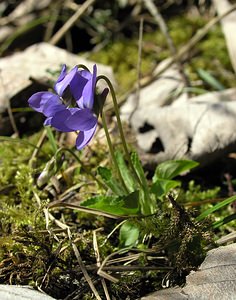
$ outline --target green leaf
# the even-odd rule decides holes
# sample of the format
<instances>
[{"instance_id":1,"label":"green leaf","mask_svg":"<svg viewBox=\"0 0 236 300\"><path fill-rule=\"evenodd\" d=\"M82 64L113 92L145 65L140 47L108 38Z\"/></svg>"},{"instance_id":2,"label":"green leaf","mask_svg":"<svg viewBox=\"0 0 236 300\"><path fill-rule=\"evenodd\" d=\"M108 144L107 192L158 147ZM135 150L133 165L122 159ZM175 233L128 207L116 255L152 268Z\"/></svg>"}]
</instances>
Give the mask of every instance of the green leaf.
<instances>
[{"instance_id":1,"label":"green leaf","mask_svg":"<svg viewBox=\"0 0 236 300\"><path fill-rule=\"evenodd\" d=\"M146 178L142 165L140 161L137 153L135 152L134 151L131 155L131 160L135 170L137 174L144 186L147 186L147 182Z\"/></svg>"},{"instance_id":2,"label":"green leaf","mask_svg":"<svg viewBox=\"0 0 236 300\"><path fill-rule=\"evenodd\" d=\"M122 248L135 246L137 244L139 236L139 230L135 225L130 222L127 221L121 226L120 231L119 237L120 243L120 247Z\"/></svg>"},{"instance_id":3,"label":"green leaf","mask_svg":"<svg viewBox=\"0 0 236 300\"><path fill-rule=\"evenodd\" d=\"M109 196L103 195L90 198L87 200L81 203L81 206L85 206L91 208L97 209L106 212L118 215L134 215L138 214L140 210L139 207L139 191L135 191L126 196Z\"/></svg>"},{"instance_id":4,"label":"green leaf","mask_svg":"<svg viewBox=\"0 0 236 300\"><path fill-rule=\"evenodd\" d=\"M232 221L236 219L236 213L230 215L226 217L225 217L222 219L218 221L214 222L212 226L214 227L212 228L217 228Z\"/></svg>"},{"instance_id":5,"label":"green leaf","mask_svg":"<svg viewBox=\"0 0 236 300\"><path fill-rule=\"evenodd\" d=\"M101 177L107 186L112 190L114 194L120 196L125 195L125 193L124 189L121 185L112 175L112 174L111 170L105 167L98 167L98 173Z\"/></svg>"},{"instance_id":6,"label":"green leaf","mask_svg":"<svg viewBox=\"0 0 236 300\"><path fill-rule=\"evenodd\" d=\"M200 164L196 162L189 160L168 160L170 161L166 161L158 165L155 171L155 173L153 177L153 182L155 182L159 179L171 179L179 175L184 172L196 167L197 166Z\"/></svg>"},{"instance_id":7,"label":"green leaf","mask_svg":"<svg viewBox=\"0 0 236 300\"><path fill-rule=\"evenodd\" d=\"M138 177L139 177L141 184L141 190L139 190L144 192L140 193L141 208L142 206L141 210L143 214L150 214L154 212L156 207L156 199L152 199L150 196L149 192L149 188L146 177L144 172L143 167L136 152L133 152L131 155L131 160L134 168Z\"/></svg>"},{"instance_id":8,"label":"green leaf","mask_svg":"<svg viewBox=\"0 0 236 300\"><path fill-rule=\"evenodd\" d=\"M196 218L196 221L200 221L204 219L209 215L218 210L224 207L225 206L230 204L236 200L236 195L231 197L230 197L210 208L205 211Z\"/></svg>"},{"instance_id":9,"label":"green leaf","mask_svg":"<svg viewBox=\"0 0 236 300\"><path fill-rule=\"evenodd\" d=\"M49 126L45 126L45 127L47 134L48 139L52 148L55 153L58 149L55 137L54 136L52 130Z\"/></svg>"},{"instance_id":10,"label":"green leaf","mask_svg":"<svg viewBox=\"0 0 236 300\"><path fill-rule=\"evenodd\" d=\"M117 163L120 170L121 175L127 188L129 192L133 192L137 187L137 185L135 180L127 166L124 159L122 154L120 151L116 151L115 155L116 157Z\"/></svg>"},{"instance_id":11,"label":"green leaf","mask_svg":"<svg viewBox=\"0 0 236 300\"><path fill-rule=\"evenodd\" d=\"M225 89L225 87L213 76L207 71L204 70L200 68L197 70L198 74L203 81L204 81L209 85L215 89L219 91L221 91Z\"/></svg>"},{"instance_id":12,"label":"green leaf","mask_svg":"<svg viewBox=\"0 0 236 300\"><path fill-rule=\"evenodd\" d=\"M163 179L157 179L152 185L150 190L151 192L151 193L155 194L157 198L161 199L164 196L172 189L176 187L181 185L181 183L179 181Z\"/></svg>"}]
</instances>

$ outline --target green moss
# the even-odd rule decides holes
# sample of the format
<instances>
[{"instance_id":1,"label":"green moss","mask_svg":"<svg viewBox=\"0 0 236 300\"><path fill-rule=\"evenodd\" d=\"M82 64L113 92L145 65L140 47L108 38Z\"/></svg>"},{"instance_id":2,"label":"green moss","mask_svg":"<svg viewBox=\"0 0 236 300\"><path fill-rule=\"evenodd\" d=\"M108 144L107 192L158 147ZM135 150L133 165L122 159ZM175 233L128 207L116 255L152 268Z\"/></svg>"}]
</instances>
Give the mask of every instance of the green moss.
<instances>
[{"instance_id":1,"label":"green moss","mask_svg":"<svg viewBox=\"0 0 236 300\"><path fill-rule=\"evenodd\" d=\"M0 259L3 259L8 252L22 251L22 247L20 245L15 239L19 232L20 232L25 228L40 228L44 222L44 218L42 214L41 209L35 199L33 192L35 191L41 196L42 192L37 189L34 184L34 176L38 169L34 169L29 165L29 161L35 148L26 140L11 139L11 140L0 143L0 154L1 158L0 167L0 184L1 188L0 199L0 226L1 230L0 241L1 248ZM29 139L32 144L38 138L38 134Z\"/></svg>"},{"instance_id":2,"label":"green moss","mask_svg":"<svg viewBox=\"0 0 236 300\"><path fill-rule=\"evenodd\" d=\"M235 83L234 75L221 27L218 23L210 30L206 36L191 49L189 54L195 54L184 67L191 82L198 81L200 79L197 73L197 69L201 68L209 72L214 76L226 87L233 87ZM122 94L131 88L137 81L138 40L138 36L134 35L133 39L129 39L125 38L115 41L97 53L93 53L88 57L98 62L112 66L118 85L118 94ZM141 72L143 76L150 74L153 69L163 60L171 56L166 40L158 28L153 28L152 32L144 32L143 39L142 62ZM209 21L201 17L185 14L187 15L175 16L166 21L170 35L177 50L186 44L195 33L205 25ZM205 87L204 82L200 87ZM209 86L205 88L212 90Z\"/></svg>"},{"instance_id":3,"label":"green moss","mask_svg":"<svg viewBox=\"0 0 236 300\"><path fill-rule=\"evenodd\" d=\"M90 58L104 64L112 66L115 74L118 81L119 91L120 92L124 91L130 88L137 78L137 75L135 71L135 68L137 64L137 46L134 41L123 40L119 42L119 41L112 44L108 46L103 50L97 53L91 55Z\"/></svg>"},{"instance_id":4,"label":"green moss","mask_svg":"<svg viewBox=\"0 0 236 300\"><path fill-rule=\"evenodd\" d=\"M67 152L63 153L61 167L57 174L55 189L49 178L47 189L43 186L39 189L36 184L37 177L54 154L49 142L45 141L31 164L32 155L42 131L30 137L18 140L11 139L0 143L0 227L1 231L0 238L1 283L38 284L47 292L54 297L65 297L77 291L78 295L83 295L83 299L90 299L94 298L82 273L68 237L68 232L60 227L56 222L46 220L43 209L49 201L80 201L100 192L98 185L91 182L91 177L87 175L72 155ZM207 237L206 224L197 224L194 220L194 213L177 207L171 207L167 199L161 206L159 214L147 218L132 220L138 227L143 237L148 237L152 234L148 244L144 238L136 251L146 250L149 246L156 251L156 257L166 255L162 265L171 265L181 273L196 267L204 257ZM93 229L104 228L97 232L97 237L100 255L102 260L115 251L119 245L118 230L107 240L107 235L119 224L115 221L65 208L54 208L49 211L56 219L70 226L73 241L75 241L85 265L96 265L93 243ZM196 70L201 68L210 72L227 87L233 86L230 62L225 45L224 37L218 24L208 35L193 48L194 57L184 66L192 82L199 79ZM112 66L118 83L118 93L121 94L131 88L137 81L138 40L137 36L132 39L126 39L115 41L99 52L91 54L89 58ZM136 271L120 272L120 282L116 284L108 283L111 296L116 299L135 298L142 296L141 291L151 291L155 288L160 288L162 279L168 271L148 272ZM144 33L142 59L142 75L147 75L164 59L170 57L170 52L167 46L166 40L156 27L150 33ZM167 22L170 34L178 50L207 22L203 19L187 16L172 17ZM87 167L96 175L96 167L107 163L107 147L97 141L88 151L76 153ZM201 186L190 183L188 189L178 199L181 203L194 202L216 197L219 188L203 191ZM146 253L144 252L137 261L137 265L142 267L149 262ZM229 213L224 210L216 213L216 218L225 216ZM92 270L90 274L93 281L97 281L96 270ZM36 202L35 193L40 197L40 203ZM58 140L60 136L57 132L54 139ZM100 285L98 293L104 294ZM222 75L222 70L226 70L227 76ZM201 211L207 208L203 205Z\"/></svg>"},{"instance_id":5,"label":"green moss","mask_svg":"<svg viewBox=\"0 0 236 300\"><path fill-rule=\"evenodd\" d=\"M217 198L220 191L220 187L215 187L211 189L209 189L203 190L201 186L196 184L192 179L188 184L188 187L186 191L181 198L180 202L181 201L184 201L185 203L196 202L213 199Z\"/></svg>"}]
</instances>

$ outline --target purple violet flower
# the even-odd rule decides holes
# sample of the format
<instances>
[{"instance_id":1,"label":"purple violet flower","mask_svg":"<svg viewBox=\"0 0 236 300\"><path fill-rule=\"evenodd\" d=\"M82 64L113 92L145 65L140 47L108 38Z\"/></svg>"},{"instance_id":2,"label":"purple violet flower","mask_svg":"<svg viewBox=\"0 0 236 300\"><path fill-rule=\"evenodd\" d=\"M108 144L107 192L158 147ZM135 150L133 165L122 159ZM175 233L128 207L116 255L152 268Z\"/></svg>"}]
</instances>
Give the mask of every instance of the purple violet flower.
<instances>
[{"instance_id":1,"label":"purple violet flower","mask_svg":"<svg viewBox=\"0 0 236 300\"><path fill-rule=\"evenodd\" d=\"M97 68L95 64L93 67L93 74L86 70L78 70L77 66L72 69L68 74L66 71L66 65L64 65L60 74L54 86L56 94L46 91L33 94L28 100L29 106L33 108L34 110L44 114L47 117L43 125L49 125L60 131L64 132L79 131L76 141L76 146L78 150L84 148L90 141L94 135L96 130L98 118L93 109L94 105L95 89L97 73ZM74 107L65 102L67 97L68 97L68 92L70 97L78 105ZM103 94L104 98L107 94L104 90Z\"/></svg>"}]
</instances>

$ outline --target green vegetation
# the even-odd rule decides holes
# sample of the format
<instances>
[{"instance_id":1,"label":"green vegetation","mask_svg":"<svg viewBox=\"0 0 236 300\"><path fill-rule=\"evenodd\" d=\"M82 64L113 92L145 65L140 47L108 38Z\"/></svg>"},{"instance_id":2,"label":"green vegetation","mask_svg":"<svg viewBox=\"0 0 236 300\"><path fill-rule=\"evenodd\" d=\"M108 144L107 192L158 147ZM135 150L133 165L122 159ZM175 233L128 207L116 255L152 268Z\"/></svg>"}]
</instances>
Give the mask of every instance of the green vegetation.
<instances>
[{"instance_id":1,"label":"green vegetation","mask_svg":"<svg viewBox=\"0 0 236 300\"><path fill-rule=\"evenodd\" d=\"M185 71L190 80L191 84L195 87L195 82L201 80L197 72L198 68L209 72L223 84L226 88L233 87L235 79L230 60L228 55L224 37L219 23L213 27L208 33L203 40L196 44L194 48L191 52L192 57L183 58ZM112 66L119 86L118 93L123 93L130 89L134 85L137 80L138 44L138 35L131 39L125 38L113 42L98 52L89 54L89 58L101 63ZM153 69L163 60L171 56L171 53L166 42L166 39L157 27L149 33L144 32L143 36L142 59L141 74L144 76L150 75ZM186 15L181 15L168 19L167 24L170 35L177 50L186 44L193 35L207 23L207 20L198 16ZM210 86L203 82L197 87L213 90ZM225 70L223 74L221 70Z\"/></svg>"},{"instance_id":2,"label":"green vegetation","mask_svg":"<svg viewBox=\"0 0 236 300\"><path fill-rule=\"evenodd\" d=\"M221 201L221 187L204 188L191 179L188 181L182 173L196 167L197 163L190 161L170 161L159 165L149 181L136 153L131 154L132 171L126 155L122 150L116 131L112 132L113 143L116 147L115 156L120 174L109 159L109 150L102 137L84 151L79 152L68 145L65 135L51 130L43 131L17 139L4 137L0 138L0 283L9 284L29 284L37 286L55 298L65 298L77 293L81 299L95 299L84 275L85 266L100 295L104 296L101 280L104 276L111 297L118 299L134 299L161 287L163 278L167 275L171 285L184 283L186 275L201 263L208 249L215 245L215 240L236 226L234 206L235 197ZM218 86L232 87L234 78L220 26L216 25L201 42L193 48L193 57L186 58L184 67L192 85L205 90L212 90ZM88 55L91 59L112 66L118 83L120 95L130 89L137 81L138 37L131 39L123 39L110 44L98 52ZM144 32L141 75L149 75L158 63L171 55L162 34L152 28L151 32ZM185 15L168 19L169 32L178 50L207 22L202 18ZM107 262L104 268L99 268L102 262ZM207 73L199 72L200 68Z\"/></svg>"},{"instance_id":3,"label":"green vegetation","mask_svg":"<svg viewBox=\"0 0 236 300\"><path fill-rule=\"evenodd\" d=\"M112 254L114 258L119 258L118 263L113 262L114 267L120 267L120 279L118 283L107 283L110 288L110 293L120 299L131 295L142 296L136 287L150 291L160 287L164 275L169 272L169 280L174 284L184 282L184 277L180 274L186 274L200 264L204 257L207 247L213 243L213 232L209 227L214 218L198 223L195 219L196 213L190 209L183 209L178 203L208 200L217 196L219 188L203 191L191 181L186 191L182 190L178 199L174 196L180 192L180 182L171 179L190 167L189 163L168 163L158 167L153 178L152 192L156 192L158 185L163 192L157 196L162 199L158 213L148 217L135 217L130 219L129 223L110 219L99 215L93 215L80 211L75 207L55 205L50 207L50 203L63 202L64 196L68 199L75 197L84 200L99 192L105 192L97 184L91 183L91 179L70 153L64 153L63 162L55 174L49 181L40 188L36 184L38 177L46 163L52 156L51 142L47 138L32 161L32 156L36 148L31 146L40 138L41 132L27 139L2 141L0 145L1 160L0 171L2 175L0 200L1 208L1 220L0 255L1 265L0 282L5 283L38 285L51 295L57 298L79 289L86 299L94 299L80 269L71 242L75 243L85 264L90 269L89 273L94 279L96 268L96 257L94 251L94 233L98 244L100 257L102 261ZM122 262L135 261L136 270L130 271ZM94 153L92 165L96 165L103 157ZM99 172L107 180L109 176L104 166ZM172 187L176 190L166 197L167 193ZM98 292L103 293L100 286ZM162 258L165 250L165 259ZM111 270L110 276L114 276ZM103 148L105 154L107 149ZM117 229L113 232L116 225Z\"/></svg>"}]
</instances>

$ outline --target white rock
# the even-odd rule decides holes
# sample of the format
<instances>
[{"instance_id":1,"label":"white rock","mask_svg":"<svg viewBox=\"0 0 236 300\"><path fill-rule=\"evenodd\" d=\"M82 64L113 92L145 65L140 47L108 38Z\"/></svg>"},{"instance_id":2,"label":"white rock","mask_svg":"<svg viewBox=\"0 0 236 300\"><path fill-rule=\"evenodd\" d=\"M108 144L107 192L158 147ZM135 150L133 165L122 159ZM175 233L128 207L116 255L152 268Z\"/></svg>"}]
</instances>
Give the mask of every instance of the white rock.
<instances>
[{"instance_id":1,"label":"white rock","mask_svg":"<svg viewBox=\"0 0 236 300\"><path fill-rule=\"evenodd\" d=\"M135 131L139 148L145 153L145 160L154 165L165 160L186 158L196 160L202 163L202 166L211 162L225 154L236 150L236 89L231 89L219 92L209 93L183 101L177 101L172 104L161 107L157 104L139 106L133 115L130 121L132 127Z\"/></svg>"},{"instance_id":2,"label":"white rock","mask_svg":"<svg viewBox=\"0 0 236 300\"><path fill-rule=\"evenodd\" d=\"M0 285L0 299L3 300L52 300L55 299L34 289L28 286L7 285L6 285Z\"/></svg>"},{"instance_id":3,"label":"white rock","mask_svg":"<svg viewBox=\"0 0 236 300\"><path fill-rule=\"evenodd\" d=\"M24 51L0 59L0 63L1 79L0 84L1 88L0 99L0 112L4 111L7 106L7 101L24 89L31 85L30 77L37 79L48 77L46 78L53 79L47 71L49 69L53 71L60 70L60 65L65 64L70 68L71 68L78 64L85 64L91 71L94 64L94 62L89 61L78 55L72 54L65 50L51 45L47 43L40 43L29 47ZM109 77L109 78L114 84L114 78L112 68L97 63L98 71L98 75L103 74Z\"/></svg>"},{"instance_id":4,"label":"white rock","mask_svg":"<svg viewBox=\"0 0 236 300\"><path fill-rule=\"evenodd\" d=\"M178 287L161 290L142 298L141 300L182 300L186 299L191 300L206 300L210 299L219 300L236 300L236 294L236 243L230 245L217 248L209 251L204 261L197 272L192 272L187 276L186 285L182 288Z\"/></svg>"}]
</instances>

